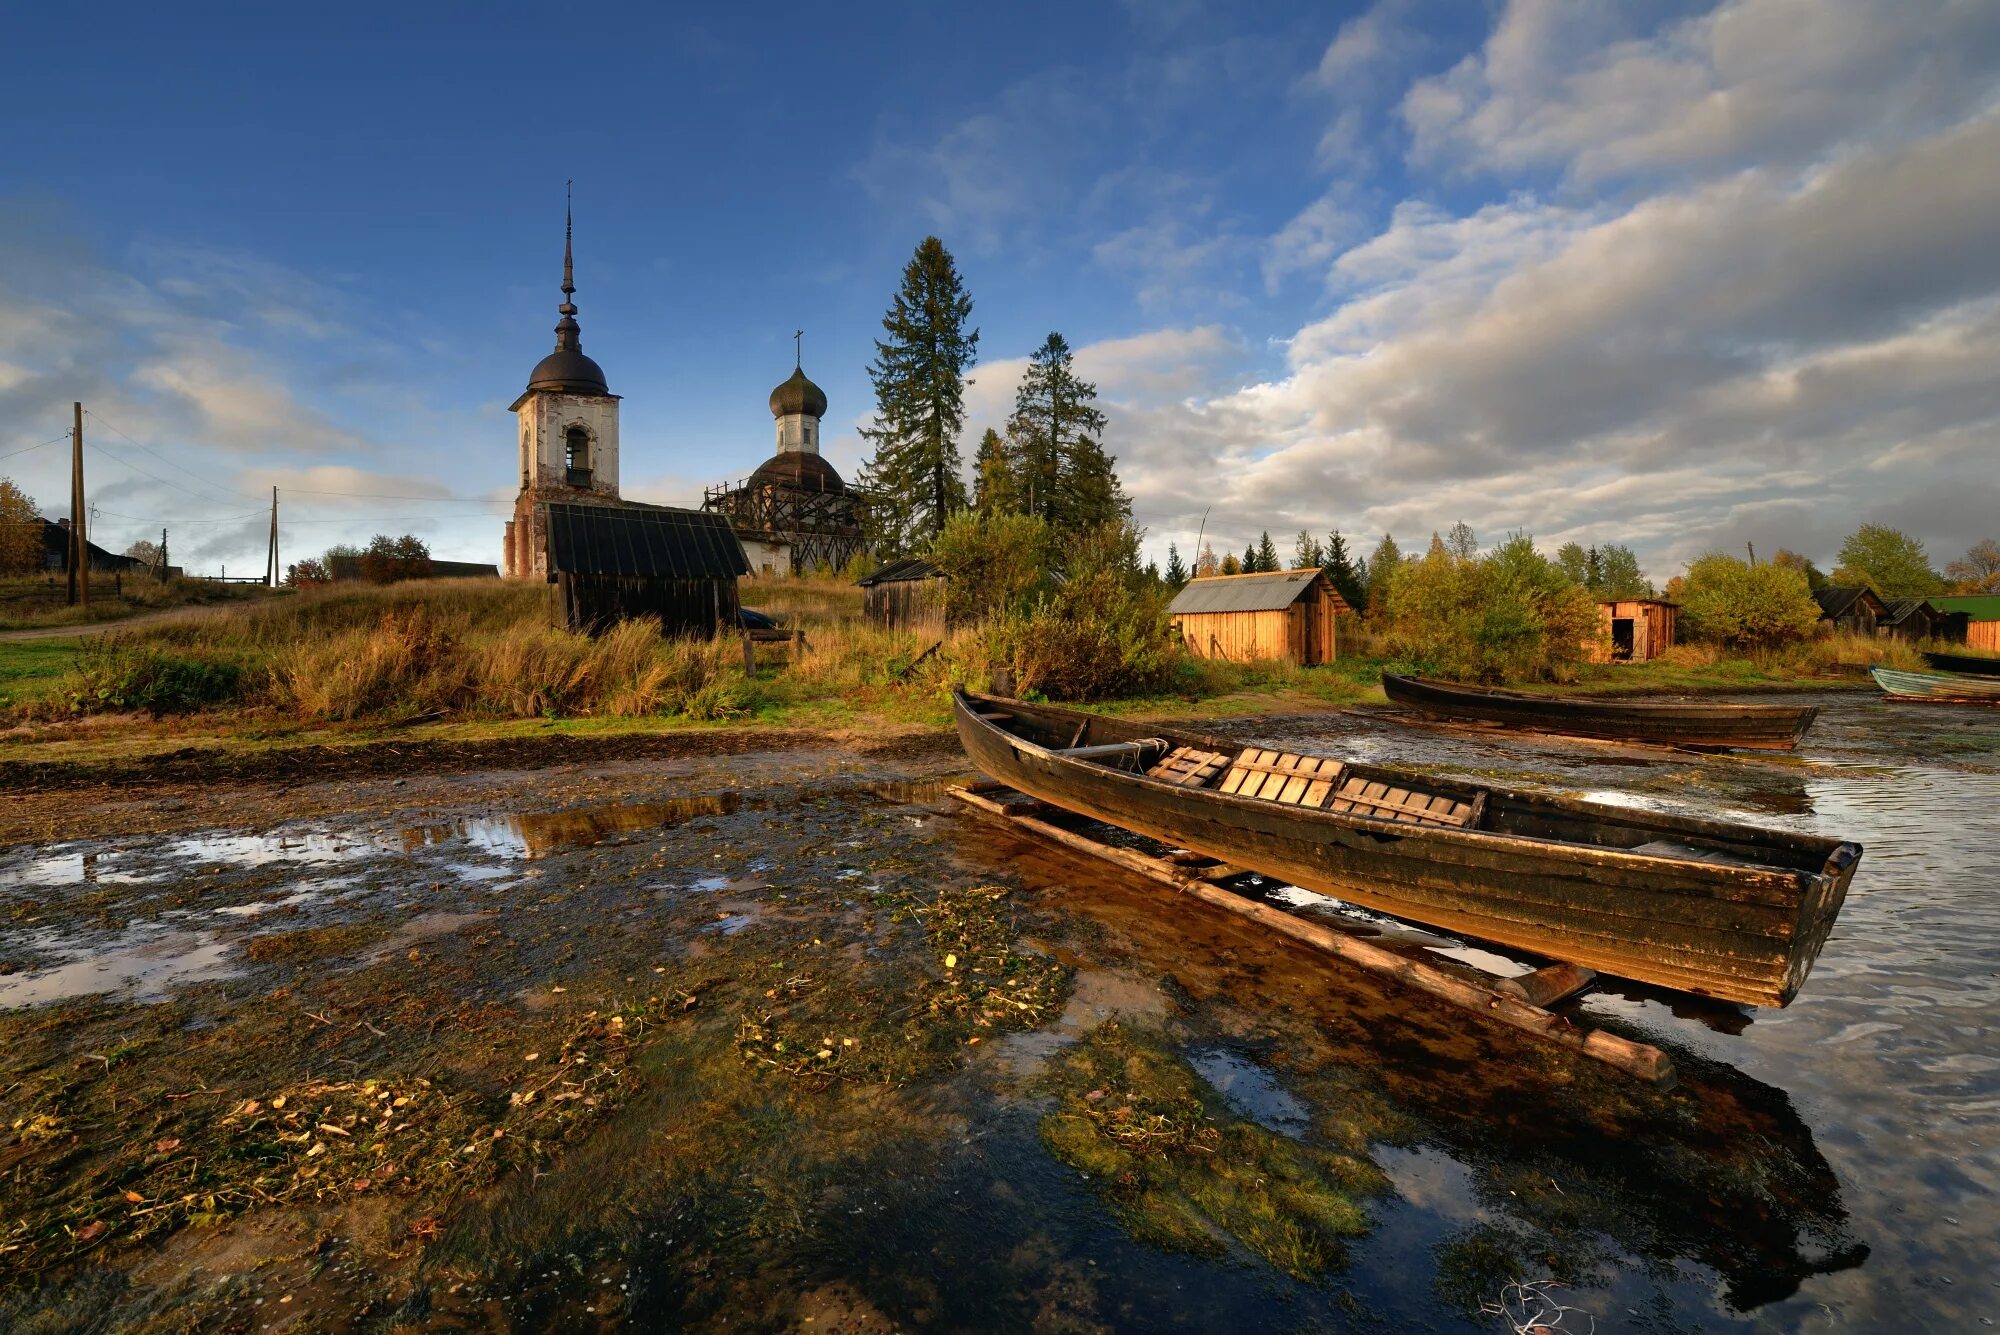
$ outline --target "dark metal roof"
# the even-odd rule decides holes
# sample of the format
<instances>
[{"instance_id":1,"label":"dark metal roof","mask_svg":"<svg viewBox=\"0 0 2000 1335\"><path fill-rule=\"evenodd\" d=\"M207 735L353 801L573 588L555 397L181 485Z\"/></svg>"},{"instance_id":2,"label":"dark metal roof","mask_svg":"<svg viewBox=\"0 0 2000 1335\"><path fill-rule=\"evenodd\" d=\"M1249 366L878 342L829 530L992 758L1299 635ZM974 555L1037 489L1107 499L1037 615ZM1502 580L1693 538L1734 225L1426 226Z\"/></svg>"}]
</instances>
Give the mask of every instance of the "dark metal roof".
<instances>
[{"instance_id":1,"label":"dark metal roof","mask_svg":"<svg viewBox=\"0 0 2000 1335\"><path fill-rule=\"evenodd\" d=\"M795 368L794 374L772 391L769 401L770 411L775 418L800 413L815 417L824 417L828 405L824 392L805 375L801 368Z\"/></svg>"},{"instance_id":2,"label":"dark metal roof","mask_svg":"<svg viewBox=\"0 0 2000 1335\"><path fill-rule=\"evenodd\" d=\"M805 491L844 494L846 487L837 470L820 455L801 451L785 451L767 460L754 471L746 484L751 487L768 486L783 486Z\"/></svg>"},{"instance_id":3,"label":"dark metal roof","mask_svg":"<svg viewBox=\"0 0 2000 1335\"><path fill-rule=\"evenodd\" d=\"M1881 599L1865 586L1847 587L1828 586L1816 591L1813 595L1825 619L1837 619L1853 612L1857 603L1866 600L1874 604L1878 618L1885 613L1886 608Z\"/></svg>"},{"instance_id":4,"label":"dark metal roof","mask_svg":"<svg viewBox=\"0 0 2000 1335\"><path fill-rule=\"evenodd\" d=\"M1937 614L1937 609L1930 604L1928 600L1920 598L1906 598L1886 602L1886 612L1881 619L1891 622L1900 622L1921 611L1925 611L1932 615Z\"/></svg>"},{"instance_id":5,"label":"dark metal roof","mask_svg":"<svg viewBox=\"0 0 2000 1335\"><path fill-rule=\"evenodd\" d=\"M942 578L944 572L927 560L913 558L890 563L857 581L859 587L869 587L882 583L916 581L934 578Z\"/></svg>"},{"instance_id":6,"label":"dark metal roof","mask_svg":"<svg viewBox=\"0 0 2000 1335\"><path fill-rule=\"evenodd\" d=\"M527 386L529 390L602 395L609 393L604 373L595 361L581 352L580 347L559 347L534 366Z\"/></svg>"},{"instance_id":7,"label":"dark metal roof","mask_svg":"<svg viewBox=\"0 0 2000 1335\"><path fill-rule=\"evenodd\" d=\"M648 506L613 506L549 502L540 506L546 520L549 572L682 579L728 579L751 573L742 548L725 516L700 511Z\"/></svg>"},{"instance_id":8,"label":"dark metal roof","mask_svg":"<svg viewBox=\"0 0 2000 1335\"><path fill-rule=\"evenodd\" d=\"M1310 568L1248 575L1202 577L1190 581L1170 603L1169 612L1176 614L1273 611L1289 607L1317 583L1332 589L1320 568ZM1332 594L1342 611L1347 606L1336 591Z\"/></svg>"}]
</instances>

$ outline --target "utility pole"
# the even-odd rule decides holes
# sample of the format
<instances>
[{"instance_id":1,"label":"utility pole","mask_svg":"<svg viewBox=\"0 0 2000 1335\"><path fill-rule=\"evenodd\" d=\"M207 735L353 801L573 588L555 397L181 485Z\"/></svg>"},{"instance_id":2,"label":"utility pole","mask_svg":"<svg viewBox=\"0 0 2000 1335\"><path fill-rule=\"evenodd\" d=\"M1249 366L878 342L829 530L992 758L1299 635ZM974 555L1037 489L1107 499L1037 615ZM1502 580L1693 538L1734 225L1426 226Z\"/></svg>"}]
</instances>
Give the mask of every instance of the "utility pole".
<instances>
[{"instance_id":1,"label":"utility pole","mask_svg":"<svg viewBox=\"0 0 2000 1335\"><path fill-rule=\"evenodd\" d=\"M85 532L83 454L83 412L81 402L73 402L74 419L73 436L71 521L69 538L67 600L70 605L76 605L80 600L87 607L89 600L88 575L88 546Z\"/></svg>"},{"instance_id":2,"label":"utility pole","mask_svg":"<svg viewBox=\"0 0 2000 1335\"><path fill-rule=\"evenodd\" d=\"M158 558L157 577L163 583L169 578L168 573L169 562L168 549L168 530L163 526Z\"/></svg>"},{"instance_id":3,"label":"utility pole","mask_svg":"<svg viewBox=\"0 0 2000 1335\"><path fill-rule=\"evenodd\" d=\"M278 546L278 488L274 485L272 489L272 499L270 523L267 581L268 587L275 588L279 585Z\"/></svg>"}]
</instances>

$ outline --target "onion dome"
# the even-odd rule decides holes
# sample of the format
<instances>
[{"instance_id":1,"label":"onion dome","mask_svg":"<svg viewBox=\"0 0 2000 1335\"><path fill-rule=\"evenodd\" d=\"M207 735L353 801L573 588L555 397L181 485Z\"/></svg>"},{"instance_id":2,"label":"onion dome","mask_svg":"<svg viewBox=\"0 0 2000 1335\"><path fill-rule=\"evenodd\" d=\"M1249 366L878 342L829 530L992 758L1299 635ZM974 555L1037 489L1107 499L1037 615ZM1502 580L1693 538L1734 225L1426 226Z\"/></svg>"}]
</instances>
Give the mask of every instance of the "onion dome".
<instances>
[{"instance_id":1,"label":"onion dome","mask_svg":"<svg viewBox=\"0 0 2000 1335\"><path fill-rule=\"evenodd\" d=\"M816 418L823 417L827 407L827 400L823 391L806 376L801 369L795 367L794 374L772 391L769 401L770 410L775 419L796 414L802 414Z\"/></svg>"},{"instance_id":2,"label":"onion dome","mask_svg":"<svg viewBox=\"0 0 2000 1335\"><path fill-rule=\"evenodd\" d=\"M595 361L582 353L580 346L580 328L575 318L577 311L572 299L575 289L573 281L572 228L570 213L566 204L565 253L562 289L564 300L559 307L559 321L555 327L556 343L554 351L539 362L532 371L527 386L528 390L581 394L609 395L608 385L603 372Z\"/></svg>"},{"instance_id":3,"label":"onion dome","mask_svg":"<svg viewBox=\"0 0 2000 1335\"><path fill-rule=\"evenodd\" d=\"M812 492L843 494L847 489L836 469L819 454L796 451L786 451L768 459L753 472L746 485L751 489L772 486Z\"/></svg>"}]
</instances>

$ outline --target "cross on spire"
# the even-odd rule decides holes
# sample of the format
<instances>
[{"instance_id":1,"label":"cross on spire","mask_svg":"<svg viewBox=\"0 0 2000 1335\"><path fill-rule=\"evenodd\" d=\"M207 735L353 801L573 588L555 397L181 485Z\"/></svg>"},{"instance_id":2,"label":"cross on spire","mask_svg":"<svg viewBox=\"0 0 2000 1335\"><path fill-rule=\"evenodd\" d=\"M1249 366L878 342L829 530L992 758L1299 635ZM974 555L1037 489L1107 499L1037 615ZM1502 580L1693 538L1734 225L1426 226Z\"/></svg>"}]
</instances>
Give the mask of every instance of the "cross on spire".
<instances>
[{"instance_id":1,"label":"cross on spire","mask_svg":"<svg viewBox=\"0 0 2000 1335\"><path fill-rule=\"evenodd\" d=\"M802 341L803 329L795 331L794 335L795 345L795 370L802 370Z\"/></svg>"}]
</instances>

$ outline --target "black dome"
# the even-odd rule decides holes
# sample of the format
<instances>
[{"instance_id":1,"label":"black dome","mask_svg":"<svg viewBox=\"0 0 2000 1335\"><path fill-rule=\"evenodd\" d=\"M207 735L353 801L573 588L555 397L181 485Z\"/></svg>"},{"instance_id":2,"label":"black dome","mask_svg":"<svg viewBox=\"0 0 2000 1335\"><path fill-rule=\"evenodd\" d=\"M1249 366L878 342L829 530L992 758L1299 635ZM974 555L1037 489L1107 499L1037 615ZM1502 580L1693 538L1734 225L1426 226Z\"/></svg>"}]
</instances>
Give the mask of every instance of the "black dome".
<instances>
[{"instance_id":1,"label":"black dome","mask_svg":"<svg viewBox=\"0 0 2000 1335\"><path fill-rule=\"evenodd\" d=\"M793 375L772 391L769 402L771 414L778 417L802 413L816 418L824 416L827 406L825 393L796 367Z\"/></svg>"},{"instance_id":2,"label":"black dome","mask_svg":"<svg viewBox=\"0 0 2000 1335\"><path fill-rule=\"evenodd\" d=\"M751 488L763 486L780 486L812 492L844 493L846 489L843 481L832 465L819 455L795 451L787 451L766 460L751 476L747 484Z\"/></svg>"},{"instance_id":3,"label":"black dome","mask_svg":"<svg viewBox=\"0 0 2000 1335\"><path fill-rule=\"evenodd\" d=\"M560 347L539 362L532 371L527 388L534 390L581 394L609 395L608 386L603 372L596 362L574 347Z\"/></svg>"}]
</instances>

